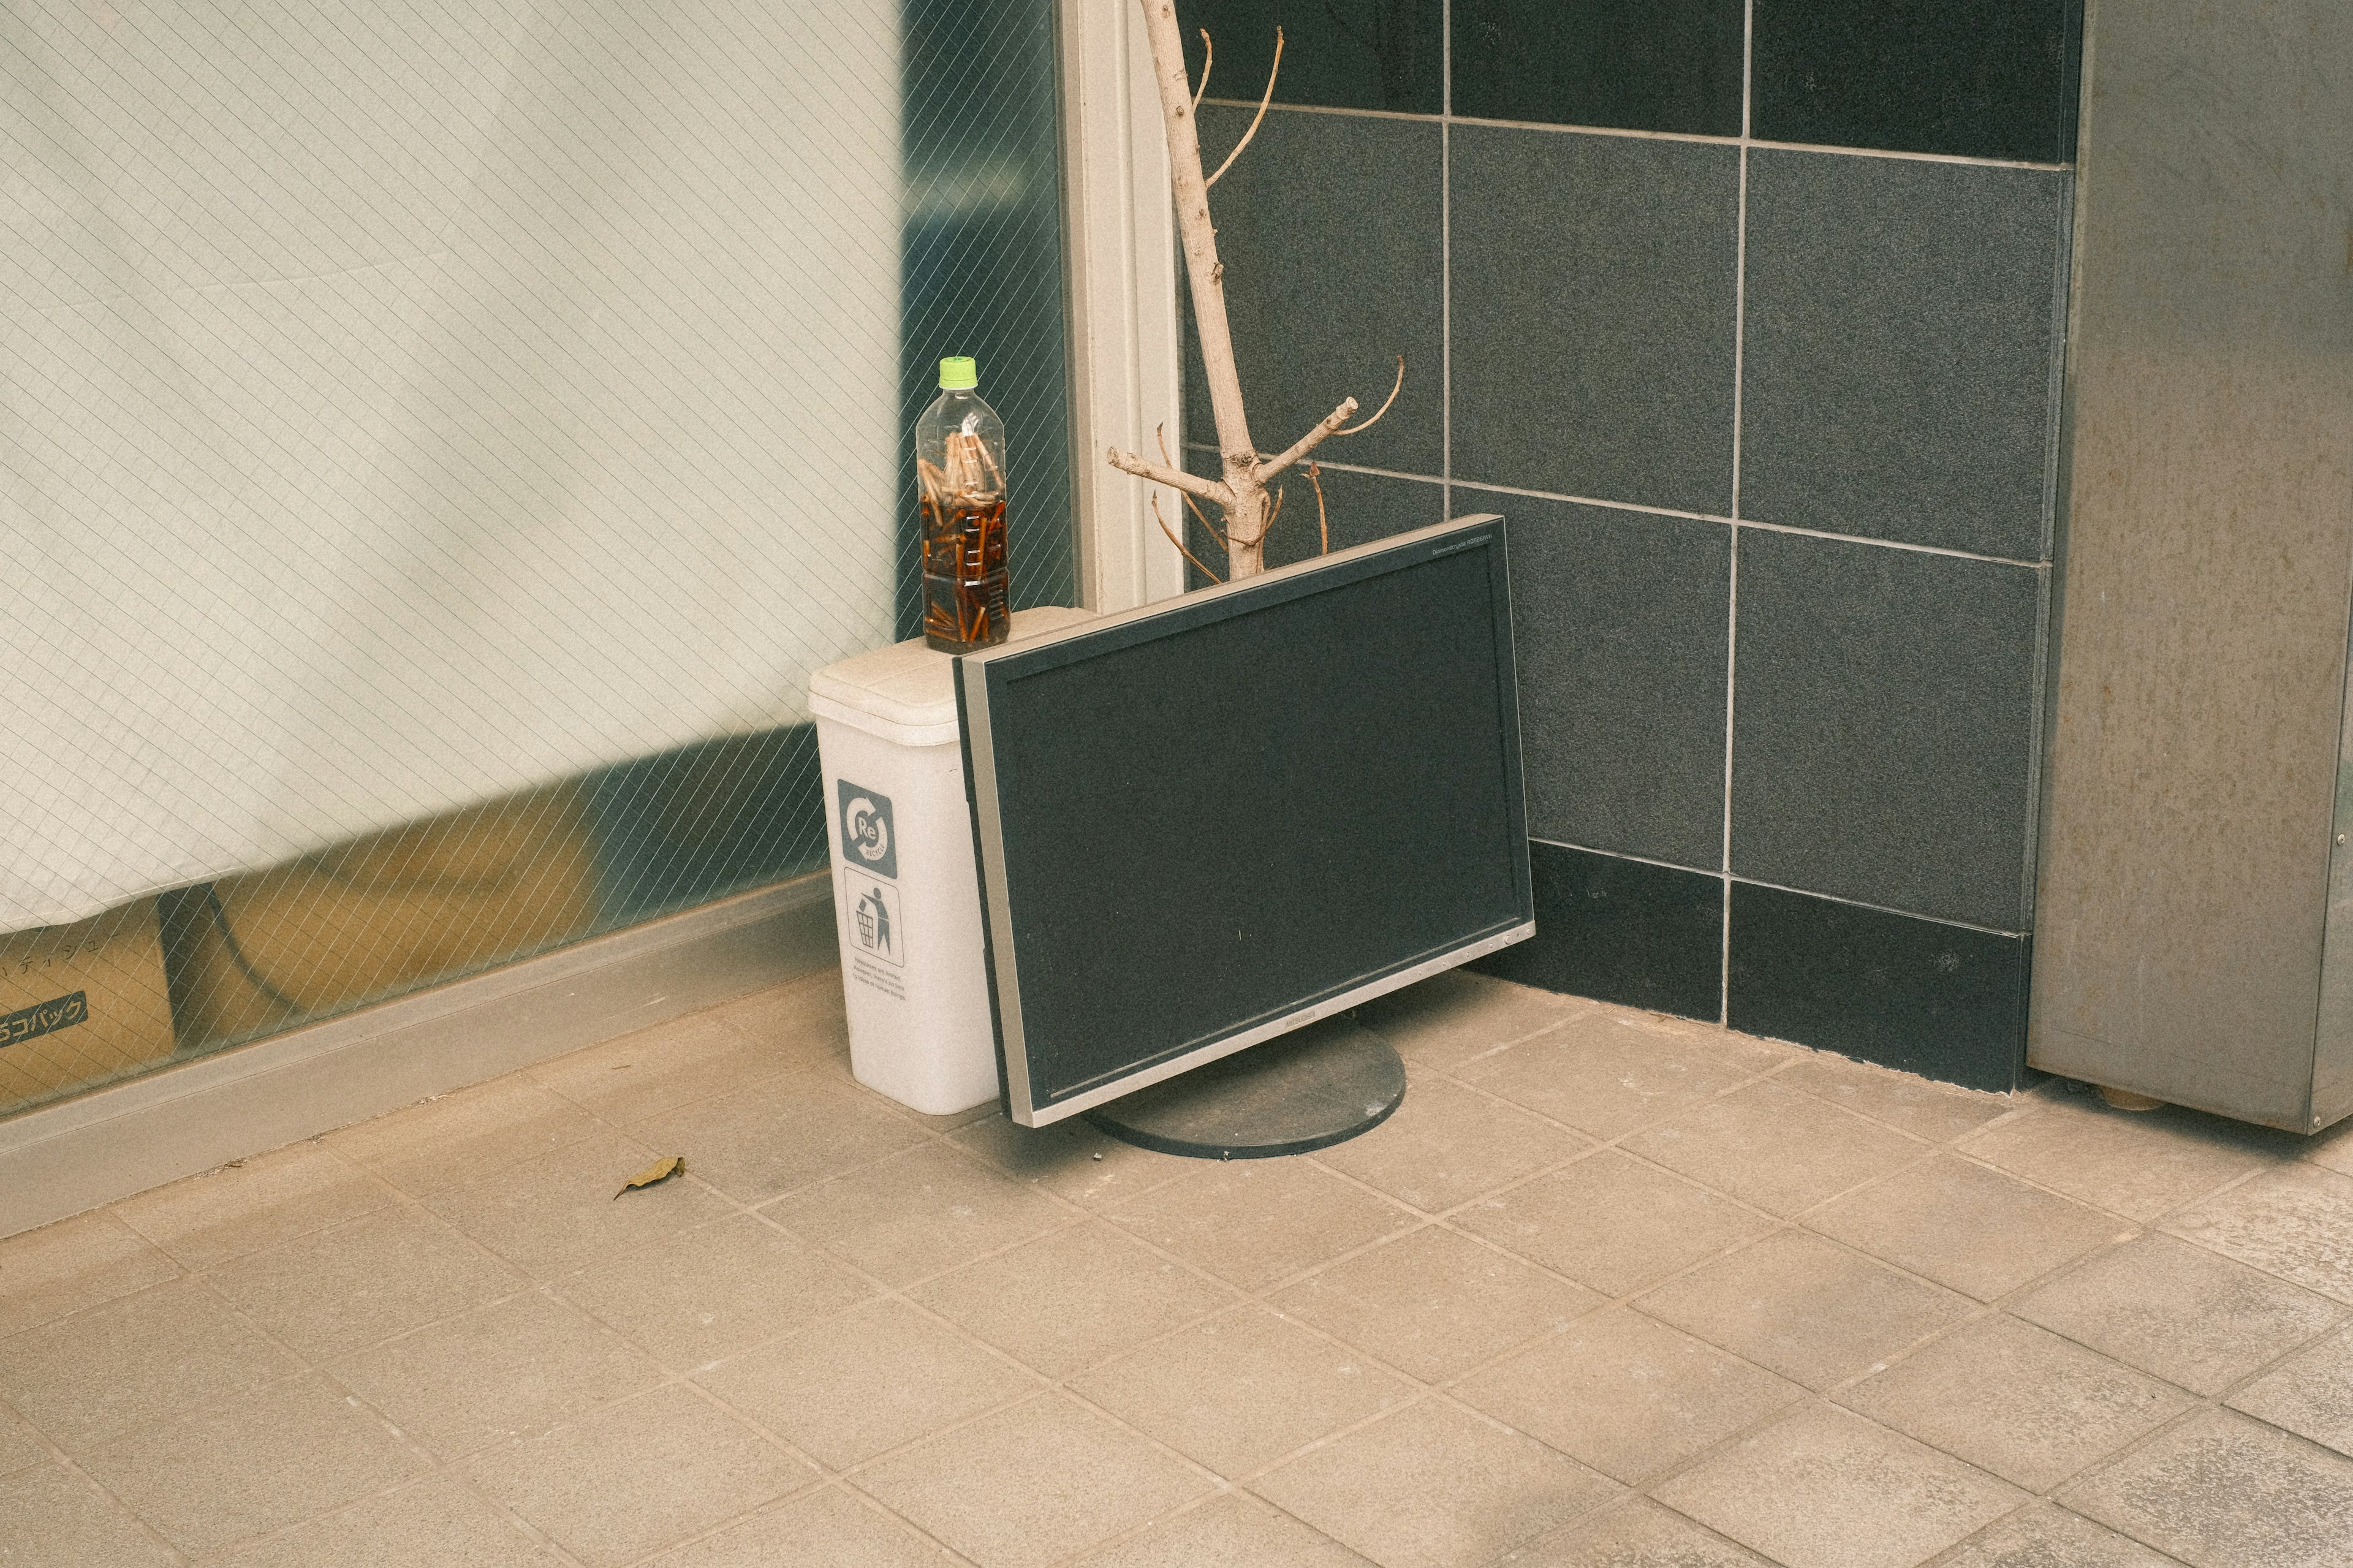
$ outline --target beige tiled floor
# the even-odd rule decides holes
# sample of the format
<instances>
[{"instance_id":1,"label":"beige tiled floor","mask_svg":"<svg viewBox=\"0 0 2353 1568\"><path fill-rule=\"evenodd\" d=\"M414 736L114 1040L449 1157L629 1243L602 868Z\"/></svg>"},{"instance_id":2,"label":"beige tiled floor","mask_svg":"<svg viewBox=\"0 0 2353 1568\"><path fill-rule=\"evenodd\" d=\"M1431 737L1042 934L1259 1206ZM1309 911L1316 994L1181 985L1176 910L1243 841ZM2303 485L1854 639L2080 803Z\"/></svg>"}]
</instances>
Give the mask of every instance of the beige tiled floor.
<instances>
[{"instance_id":1,"label":"beige tiled floor","mask_svg":"<svg viewBox=\"0 0 2353 1568\"><path fill-rule=\"evenodd\" d=\"M1071 1124L1029 1134L995 1116L915 1117L851 1081L832 976L741 1002L0 1243L0 1565L9 1568L215 1563L242 1568L2347 1568L2353 1563L2353 1133L2308 1142L2178 1111L2125 1115L2054 1083L2013 1100L1970 1094L1714 1029L1452 974L1364 1012L1407 1056L1413 1087L1391 1123L1317 1157L1216 1165L1152 1156ZM688 1157L687 1177L616 1200L622 1179L663 1153Z\"/></svg>"}]
</instances>

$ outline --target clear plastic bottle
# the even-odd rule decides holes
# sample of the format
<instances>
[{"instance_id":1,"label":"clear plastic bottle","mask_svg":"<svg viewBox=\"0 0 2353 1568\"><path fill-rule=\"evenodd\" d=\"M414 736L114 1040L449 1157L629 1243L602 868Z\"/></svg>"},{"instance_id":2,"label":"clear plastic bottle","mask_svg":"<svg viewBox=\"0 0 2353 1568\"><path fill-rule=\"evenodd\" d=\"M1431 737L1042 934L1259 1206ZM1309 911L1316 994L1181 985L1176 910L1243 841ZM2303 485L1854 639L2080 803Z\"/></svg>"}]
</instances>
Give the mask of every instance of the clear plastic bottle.
<instances>
[{"instance_id":1,"label":"clear plastic bottle","mask_svg":"<svg viewBox=\"0 0 2353 1568\"><path fill-rule=\"evenodd\" d=\"M1007 500L1005 437L1000 417L976 394L976 370L973 359L956 356L941 361L940 395L916 422L915 447L918 471L924 637L930 647L947 652L967 651L1006 641L1009 617L1009 574L1007 559Z\"/></svg>"}]
</instances>

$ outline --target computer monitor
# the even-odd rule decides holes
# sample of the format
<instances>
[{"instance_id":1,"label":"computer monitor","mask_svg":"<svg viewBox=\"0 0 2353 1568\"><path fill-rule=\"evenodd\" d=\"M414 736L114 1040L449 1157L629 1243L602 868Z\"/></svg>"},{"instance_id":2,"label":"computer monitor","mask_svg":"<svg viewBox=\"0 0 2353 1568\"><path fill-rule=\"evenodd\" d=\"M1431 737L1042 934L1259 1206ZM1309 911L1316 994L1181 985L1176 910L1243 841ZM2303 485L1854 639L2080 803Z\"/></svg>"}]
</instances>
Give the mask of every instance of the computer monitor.
<instances>
[{"instance_id":1,"label":"computer monitor","mask_svg":"<svg viewBox=\"0 0 2353 1568\"><path fill-rule=\"evenodd\" d=\"M1534 932L1504 520L1461 519L959 658L956 685L1005 1108L1015 1122L1039 1127L1271 1038L1526 937Z\"/></svg>"}]
</instances>

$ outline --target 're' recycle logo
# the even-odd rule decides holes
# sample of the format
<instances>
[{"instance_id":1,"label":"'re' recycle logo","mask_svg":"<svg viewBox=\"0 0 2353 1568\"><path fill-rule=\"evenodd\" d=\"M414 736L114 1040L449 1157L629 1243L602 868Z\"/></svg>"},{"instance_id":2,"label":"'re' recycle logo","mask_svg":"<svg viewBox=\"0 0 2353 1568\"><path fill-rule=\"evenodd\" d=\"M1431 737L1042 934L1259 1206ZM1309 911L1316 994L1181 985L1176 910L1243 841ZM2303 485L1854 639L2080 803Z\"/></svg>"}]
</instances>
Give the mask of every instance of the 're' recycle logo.
<instances>
[{"instance_id":1,"label":"'re' recycle logo","mask_svg":"<svg viewBox=\"0 0 2353 1568\"><path fill-rule=\"evenodd\" d=\"M896 878L896 846L890 798L844 779L839 782L841 845L846 863L861 866L885 878Z\"/></svg>"},{"instance_id":2,"label":"'re' recycle logo","mask_svg":"<svg viewBox=\"0 0 2353 1568\"><path fill-rule=\"evenodd\" d=\"M870 863L879 861L888 850L890 840L887 824L871 801L861 795L849 802L845 811L845 825L850 846L862 859Z\"/></svg>"}]
</instances>

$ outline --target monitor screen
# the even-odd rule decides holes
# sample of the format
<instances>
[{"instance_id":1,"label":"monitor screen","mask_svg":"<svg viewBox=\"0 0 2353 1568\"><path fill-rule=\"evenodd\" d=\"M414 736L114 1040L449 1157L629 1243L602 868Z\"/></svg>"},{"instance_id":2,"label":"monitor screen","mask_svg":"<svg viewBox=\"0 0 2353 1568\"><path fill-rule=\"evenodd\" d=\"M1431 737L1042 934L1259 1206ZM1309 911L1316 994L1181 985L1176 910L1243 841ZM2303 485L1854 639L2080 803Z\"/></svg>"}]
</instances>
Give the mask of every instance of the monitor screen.
<instances>
[{"instance_id":1,"label":"monitor screen","mask_svg":"<svg viewBox=\"0 0 2353 1568\"><path fill-rule=\"evenodd\" d=\"M1503 520L1487 516L1451 522L960 658L957 685L1006 1109L1018 1122L1039 1126L1310 1022L1531 934L1533 927Z\"/></svg>"}]
</instances>

